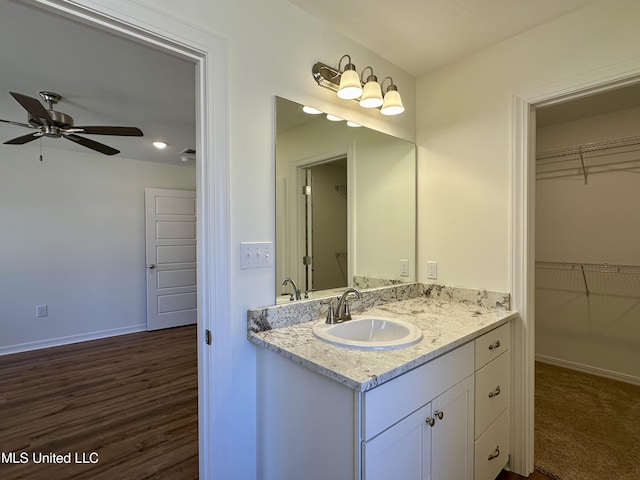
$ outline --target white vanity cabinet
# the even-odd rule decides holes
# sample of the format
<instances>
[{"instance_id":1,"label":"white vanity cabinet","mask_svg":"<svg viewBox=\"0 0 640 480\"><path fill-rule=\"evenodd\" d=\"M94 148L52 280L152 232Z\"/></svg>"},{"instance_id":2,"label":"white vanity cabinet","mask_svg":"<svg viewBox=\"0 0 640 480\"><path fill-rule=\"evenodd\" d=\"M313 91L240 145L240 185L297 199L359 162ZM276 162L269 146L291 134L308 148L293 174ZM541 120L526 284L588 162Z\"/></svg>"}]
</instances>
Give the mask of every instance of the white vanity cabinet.
<instances>
[{"instance_id":1,"label":"white vanity cabinet","mask_svg":"<svg viewBox=\"0 0 640 480\"><path fill-rule=\"evenodd\" d=\"M476 353L475 358L476 379L475 396L475 441L474 448L475 480L494 480L507 463L509 459L510 429L510 379L511 371L510 348L510 324L508 323L487 333L475 340Z\"/></svg>"},{"instance_id":2,"label":"white vanity cabinet","mask_svg":"<svg viewBox=\"0 0 640 480\"><path fill-rule=\"evenodd\" d=\"M331 374L323 375L267 349L258 349L258 480L325 480L330 478L340 480L484 480L493 479L508 461L509 415L508 410L509 384L503 380L508 363L509 324L477 338L368 391L359 392L331 378ZM487 404L482 398L487 388L495 388L500 385L500 393ZM488 349L497 332L507 338L500 337L500 347ZM496 461L486 459L497 451ZM483 356L485 347L491 355Z\"/></svg>"},{"instance_id":3,"label":"white vanity cabinet","mask_svg":"<svg viewBox=\"0 0 640 480\"><path fill-rule=\"evenodd\" d=\"M472 363L473 359L473 344L468 344L442 356L379 387L364 393L363 406L362 450L363 480L378 480L396 478L421 480L454 478L460 480L471 480L473 476L473 415L474 387Z\"/></svg>"}]
</instances>

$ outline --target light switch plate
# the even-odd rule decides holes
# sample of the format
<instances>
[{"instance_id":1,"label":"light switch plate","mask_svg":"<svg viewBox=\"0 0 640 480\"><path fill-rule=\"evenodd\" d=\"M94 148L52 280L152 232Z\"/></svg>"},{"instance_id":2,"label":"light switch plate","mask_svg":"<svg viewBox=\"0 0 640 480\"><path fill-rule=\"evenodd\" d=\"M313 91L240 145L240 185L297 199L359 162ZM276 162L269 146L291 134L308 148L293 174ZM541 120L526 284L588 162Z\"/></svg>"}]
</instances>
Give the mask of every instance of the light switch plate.
<instances>
[{"instance_id":1,"label":"light switch plate","mask_svg":"<svg viewBox=\"0 0 640 480\"><path fill-rule=\"evenodd\" d=\"M240 256L241 254L240 265L241 269L264 268L269 267L273 267L274 263L273 258L273 242L241 242L240 247Z\"/></svg>"}]
</instances>

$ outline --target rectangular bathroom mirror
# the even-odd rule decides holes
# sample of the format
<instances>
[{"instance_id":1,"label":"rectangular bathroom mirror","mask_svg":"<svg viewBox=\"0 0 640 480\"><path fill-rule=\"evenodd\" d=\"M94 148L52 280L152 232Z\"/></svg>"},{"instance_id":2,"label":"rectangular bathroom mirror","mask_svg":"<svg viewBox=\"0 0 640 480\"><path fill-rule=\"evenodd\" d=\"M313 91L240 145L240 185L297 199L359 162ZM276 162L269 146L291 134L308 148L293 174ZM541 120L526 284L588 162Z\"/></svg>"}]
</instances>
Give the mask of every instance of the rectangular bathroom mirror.
<instances>
[{"instance_id":1,"label":"rectangular bathroom mirror","mask_svg":"<svg viewBox=\"0 0 640 480\"><path fill-rule=\"evenodd\" d=\"M276 303L289 302L297 287L302 299L329 295L348 286L367 288L416 281L416 149L414 144L368 128L347 126L347 121L330 121L325 114L308 114L303 112L303 106L276 96Z\"/></svg>"}]
</instances>

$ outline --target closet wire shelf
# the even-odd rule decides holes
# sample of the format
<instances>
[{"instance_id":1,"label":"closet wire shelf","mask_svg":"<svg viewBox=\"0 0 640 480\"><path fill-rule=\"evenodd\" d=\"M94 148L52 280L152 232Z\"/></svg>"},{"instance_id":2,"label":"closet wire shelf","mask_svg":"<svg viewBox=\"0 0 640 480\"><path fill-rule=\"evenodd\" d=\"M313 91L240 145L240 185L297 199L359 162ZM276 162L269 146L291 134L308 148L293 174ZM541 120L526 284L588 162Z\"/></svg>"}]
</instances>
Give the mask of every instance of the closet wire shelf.
<instances>
[{"instance_id":1,"label":"closet wire shelf","mask_svg":"<svg viewBox=\"0 0 640 480\"><path fill-rule=\"evenodd\" d=\"M602 263L536 261L536 288L540 288L579 292L590 296L591 294L616 296L632 298L640 298L640 266Z\"/></svg>"},{"instance_id":2,"label":"closet wire shelf","mask_svg":"<svg viewBox=\"0 0 640 480\"><path fill-rule=\"evenodd\" d=\"M537 179L553 178L580 175L587 185L589 174L620 170L635 170L640 172L640 136L633 136L611 140L589 143L550 150L536 153L536 175Z\"/></svg>"}]
</instances>

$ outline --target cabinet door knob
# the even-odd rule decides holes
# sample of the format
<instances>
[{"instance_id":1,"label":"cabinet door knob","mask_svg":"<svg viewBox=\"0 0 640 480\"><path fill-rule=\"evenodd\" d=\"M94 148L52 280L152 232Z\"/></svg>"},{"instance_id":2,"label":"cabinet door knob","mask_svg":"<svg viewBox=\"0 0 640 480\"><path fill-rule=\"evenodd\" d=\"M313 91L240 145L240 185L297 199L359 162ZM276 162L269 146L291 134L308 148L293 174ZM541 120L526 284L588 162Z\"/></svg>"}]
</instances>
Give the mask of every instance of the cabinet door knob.
<instances>
[{"instance_id":1,"label":"cabinet door knob","mask_svg":"<svg viewBox=\"0 0 640 480\"><path fill-rule=\"evenodd\" d=\"M435 423L435 419L432 417L428 417L426 420L426 422L428 425L433 427Z\"/></svg>"},{"instance_id":2,"label":"cabinet door knob","mask_svg":"<svg viewBox=\"0 0 640 480\"><path fill-rule=\"evenodd\" d=\"M500 386L498 385L493 391L488 394L489 398L491 398L497 396L501 393Z\"/></svg>"},{"instance_id":3,"label":"cabinet door knob","mask_svg":"<svg viewBox=\"0 0 640 480\"><path fill-rule=\"evenodd\" d=\"M500 341L498 340L494 343L489 345L488 349L491 350L493 350L499 348L501 345Z\"/></svg>"},{"instance_id":4,"label":"cabinet door knob","mask_svg":"<svg viewBox=\"0 0 640 480\"><path fill-rule=\"evenodd\" d=\"M442 420L444 415L443 411L437 410L434 413L434 414L438 419Z\"/></svg>"},{"instance_id":5,"label":"cabinet door knob","mask_svg":"<svg viewBox=\"0 0 640 480\"><path fill-rule=\"evenodd\" d=\"M488 460L490 461L498 457L500 454L499 446L496 446L496 447L493 453L488 456Z\"/></svg>"}]
</instances>

